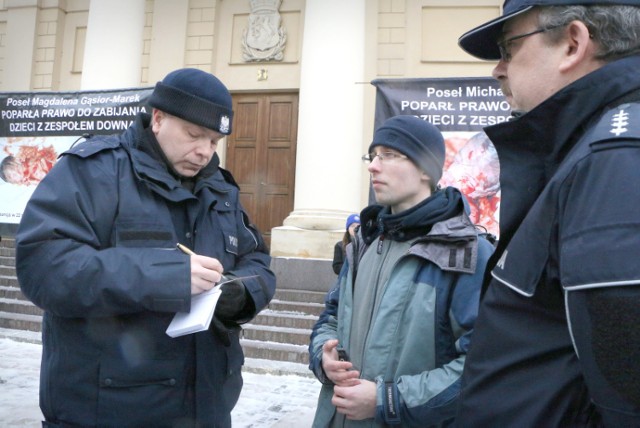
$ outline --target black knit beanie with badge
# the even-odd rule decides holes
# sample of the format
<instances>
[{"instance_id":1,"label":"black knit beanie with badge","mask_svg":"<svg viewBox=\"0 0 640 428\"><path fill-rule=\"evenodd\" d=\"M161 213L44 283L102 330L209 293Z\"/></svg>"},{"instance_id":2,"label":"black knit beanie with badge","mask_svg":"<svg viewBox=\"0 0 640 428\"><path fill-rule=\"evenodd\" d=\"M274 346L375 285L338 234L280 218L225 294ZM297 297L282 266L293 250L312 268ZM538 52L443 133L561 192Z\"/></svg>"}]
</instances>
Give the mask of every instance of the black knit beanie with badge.
<instances>
[{"instance_id":1,"label":"black knit beanie with badge","mask_svg":"<svg viewBox=\"0 0 640 428\"><path fill-rule=\"evenodd\" d=\"M438 128L426 121L415 116L405 115L390 117L375 130L372 142L367 153L371 153L374 147L383 146L391 148L405 155L430 177L433 181L433 185L437 184L442 175L445 157L445 148L444 139Z\"/></svg>"},{"instance_id":2,"label":"black knit beanie with badge","mask_svg":"<svg viewBox=\"0 0 640 428\"><path fill-rule=\"evenodd\" d=\"M233 115L231 96L227 88L220 80L210 73L194 68L183 68L171 72L161 81L157 83L148 101L150 106L187 121L207 128L225 135L230 135Z\"/></svg>"}]
</instances>

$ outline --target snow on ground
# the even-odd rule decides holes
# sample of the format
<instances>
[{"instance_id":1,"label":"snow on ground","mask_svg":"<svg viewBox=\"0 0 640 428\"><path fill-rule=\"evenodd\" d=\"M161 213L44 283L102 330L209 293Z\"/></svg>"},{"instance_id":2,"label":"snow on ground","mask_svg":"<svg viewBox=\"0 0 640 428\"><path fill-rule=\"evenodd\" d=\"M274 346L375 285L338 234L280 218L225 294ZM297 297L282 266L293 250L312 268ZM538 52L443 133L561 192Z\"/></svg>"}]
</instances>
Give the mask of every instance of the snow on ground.
<instances>
[{"instance_id":1,"label":"snow on ground","mask_svg":"<svg viewBox=\"0 0 640 428\"><path fill-rule=\"evenodd\" d=\"M244 387L238 403L232 413L234 428L303 428L311 426L320 384L316 379L308 376L290 375L277 375L266 373L244 372ZM0 419L2 426L21 427L41 427L42 415L38 406L39 371L42 348L39 344L27 343L0 336ZM300 364L293 364L287 368L285 363L258 362L249 359L246 364L263 369L258 371L275 373L290 372L301 372Z\"/></svg>"}]
</instances>

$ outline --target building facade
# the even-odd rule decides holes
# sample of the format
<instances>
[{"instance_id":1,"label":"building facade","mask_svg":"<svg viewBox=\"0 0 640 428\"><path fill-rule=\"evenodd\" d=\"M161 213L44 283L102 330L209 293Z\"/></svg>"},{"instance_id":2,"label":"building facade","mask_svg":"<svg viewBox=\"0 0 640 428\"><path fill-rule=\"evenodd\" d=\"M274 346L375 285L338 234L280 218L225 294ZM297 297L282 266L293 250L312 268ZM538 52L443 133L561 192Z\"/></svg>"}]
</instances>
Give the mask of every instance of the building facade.
<instances>
[{"instance_id":1,"label":"building facade","mask_svg":"<svg viewBox=\"0 0 640 428\"><path fill-rule=\"evenodd\" d=\"M0 91L71 91L152 86L172 69L195 66L218 76L233 92L235 117L234 134L219 148L223 166L231 170L241 186L245 206L270 243L272 255L277 259L324 260L332 258L334 243L342 237L346 216L363 208L369 199L369 176L359 157L365 152L373 135L375 88L369 82L381 78L446 77L489 76L494 64L477 61L457 47L457 38L465 31L500 14L502 0L0 0Z\"/></svg>"}]
</instances>

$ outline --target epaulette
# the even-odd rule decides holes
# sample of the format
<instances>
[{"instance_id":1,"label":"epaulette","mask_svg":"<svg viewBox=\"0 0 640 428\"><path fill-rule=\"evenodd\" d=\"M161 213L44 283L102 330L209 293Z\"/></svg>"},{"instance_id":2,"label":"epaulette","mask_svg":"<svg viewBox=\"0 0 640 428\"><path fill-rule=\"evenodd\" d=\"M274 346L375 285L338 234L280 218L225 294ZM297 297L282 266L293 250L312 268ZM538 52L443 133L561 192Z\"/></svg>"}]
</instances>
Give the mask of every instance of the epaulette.
<instances>
[{"instance_id":1,"label":"epaulette","mask_svg":"<svg viewBox=\"0 0 640 428\"><path fill-rule=\"evenodd\" d=\"M69 154L85 158L105 150L112 150L120 146L120 139L115 135L110 136L93 136L77 144L75 144L68 150L63 153L63 155Z\"/></svg>"},{"instance_id":2,"label":"epaulette","mask_svg":"<svg viewBox=\"0 0 640 428\"><path fill-rule=\"evenodd\" d=\"M625 103L617 106L605 112L598 122L585 137L585 141L588 141L588 144L616 140L640 139L640 102L635 102L631 103Z\"/></svg>"}]
</instances>

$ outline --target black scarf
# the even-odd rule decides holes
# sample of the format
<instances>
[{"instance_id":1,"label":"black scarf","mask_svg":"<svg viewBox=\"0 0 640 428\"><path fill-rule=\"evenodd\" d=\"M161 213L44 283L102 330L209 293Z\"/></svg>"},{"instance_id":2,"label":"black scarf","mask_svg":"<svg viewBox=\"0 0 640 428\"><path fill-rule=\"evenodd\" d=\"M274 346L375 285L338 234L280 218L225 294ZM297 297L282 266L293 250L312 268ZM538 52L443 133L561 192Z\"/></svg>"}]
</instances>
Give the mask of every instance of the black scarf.
<instances>
[{"instance_id":1,"label":"black scarf","mask_svg":"<svg viewBox=\"0 0 640 428\"><path fill-rule=\"evenodd\" d=\"M389 239L402 242L426 235L434 224L448 219L460 213L464 208L463 198L459 190L453 187L448 187L438 191L412 208L396 214L391 214L389 206L373 205L369 206L361 212L362 225L361 232L365 243L369 246L379 235L384 235L385 239Z\"/></svg>"}]
</instances>

